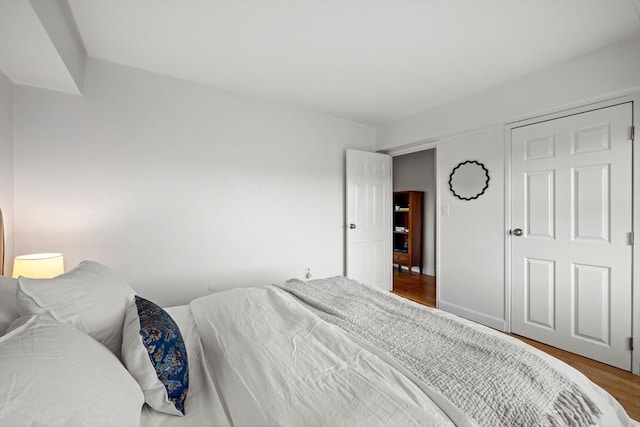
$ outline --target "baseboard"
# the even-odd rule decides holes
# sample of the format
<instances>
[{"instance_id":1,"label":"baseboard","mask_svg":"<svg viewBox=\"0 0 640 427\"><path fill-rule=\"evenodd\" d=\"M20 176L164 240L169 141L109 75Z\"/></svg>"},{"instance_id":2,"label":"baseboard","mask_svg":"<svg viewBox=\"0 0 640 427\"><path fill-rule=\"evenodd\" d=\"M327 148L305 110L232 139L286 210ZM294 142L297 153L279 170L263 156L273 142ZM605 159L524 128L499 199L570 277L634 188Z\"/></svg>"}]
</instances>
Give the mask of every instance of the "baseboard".
<instances>
[{"instance_id":1,"label":"baseboard","mask_svg":"<svg viewBox=\"0 0 640 427\"><path fill-rule=\"evenodd\" d=\"M452 304L442 300L440 300L437 308L464 318L501 331L506 331L506 320L487 315L483 313L468 309L455 304Z\"/></svg>"},{"instance_id":2,"label":"baseboard","mask_svg":"<svg viewBox=\"0 0 640 427\"><path fill-rule=\"evenodd\" d=\"M422 274L431 276L435 276L435 270L432 268L423 268ZM416 273L420 273L420 271L418 267L412 267L412 272ZM407 270L408 272L408 267L404 266L399 267L403 270ZM394 264L394 269L397 265L398 264Z\"/></svg>"}]
</instances>

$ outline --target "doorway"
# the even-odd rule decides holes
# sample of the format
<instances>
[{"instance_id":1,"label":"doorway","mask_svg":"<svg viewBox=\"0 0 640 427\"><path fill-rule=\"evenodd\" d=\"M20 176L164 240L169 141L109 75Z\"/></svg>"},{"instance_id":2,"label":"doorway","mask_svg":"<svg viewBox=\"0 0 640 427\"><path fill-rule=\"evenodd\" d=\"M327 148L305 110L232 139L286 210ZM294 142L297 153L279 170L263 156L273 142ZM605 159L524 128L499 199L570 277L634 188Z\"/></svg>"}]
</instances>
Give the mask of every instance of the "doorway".
<instances>
[{"instance_id":1,"label":"doorway","mask_svg":"<svg viewBox=\"0 0 640 427\"><path fill-rule=\"evenodd\" d=\"M436 178L437 174L436 165L436 147L411 153L393 156L393 192L406 192L415 191L422 192L422 263L420 267L414 266L410 271L408 266L393 264L393 292L399 295L423 304L432 306L436 306L436 260L435 256L436 242Z\"/></svg>"}]
</instances>

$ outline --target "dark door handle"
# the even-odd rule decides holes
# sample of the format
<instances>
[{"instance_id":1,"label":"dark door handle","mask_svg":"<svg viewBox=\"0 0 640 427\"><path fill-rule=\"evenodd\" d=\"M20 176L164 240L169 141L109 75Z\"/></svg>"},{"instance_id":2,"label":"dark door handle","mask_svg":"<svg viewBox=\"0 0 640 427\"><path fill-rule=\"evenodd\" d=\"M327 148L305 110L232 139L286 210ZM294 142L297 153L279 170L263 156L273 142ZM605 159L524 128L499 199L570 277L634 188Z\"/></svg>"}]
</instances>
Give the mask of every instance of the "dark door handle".
<instances>
[{"instance_id":1,"label":"dark door handle","mask_svg":"<svg viewBox=\"0 0 640 427\"><path fill-rule=\"evenodd\" d=\"M356 225L352 223L349 224L349 229L356 229Z\"/></svg>"}]
</instances>

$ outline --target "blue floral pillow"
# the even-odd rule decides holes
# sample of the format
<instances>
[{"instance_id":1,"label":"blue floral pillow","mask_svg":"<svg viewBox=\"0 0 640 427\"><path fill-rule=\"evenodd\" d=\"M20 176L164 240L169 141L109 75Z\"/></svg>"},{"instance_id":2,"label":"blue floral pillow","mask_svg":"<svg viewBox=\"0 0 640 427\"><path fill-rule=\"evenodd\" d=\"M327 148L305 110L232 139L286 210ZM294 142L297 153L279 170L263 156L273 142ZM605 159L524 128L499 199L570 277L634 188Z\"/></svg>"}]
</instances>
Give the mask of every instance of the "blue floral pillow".
<instances>
[{"instance_id":1,"label":"blue floral pillow","mask_svg":"<svg viewBox=\"0 0 640 427\"><path fill-rule=\"evenodd\" d=\"M176 323L165 310L148 300L135 296L135 302L131 303L127 310L123 335L123 342L122 351L124 364L143 390L146 403L154 409L168 414L182 416L185 412L184 406L187 394L189 381L187 352L181 333Z\"/></svg>"}]
</instances>

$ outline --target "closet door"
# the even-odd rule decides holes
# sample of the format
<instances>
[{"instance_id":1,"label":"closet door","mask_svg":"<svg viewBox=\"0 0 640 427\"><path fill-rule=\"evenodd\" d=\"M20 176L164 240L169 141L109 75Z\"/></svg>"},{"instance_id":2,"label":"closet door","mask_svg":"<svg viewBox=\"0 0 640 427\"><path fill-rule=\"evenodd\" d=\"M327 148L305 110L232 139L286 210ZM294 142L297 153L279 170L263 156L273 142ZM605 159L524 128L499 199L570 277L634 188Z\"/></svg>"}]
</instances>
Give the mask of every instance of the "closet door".
<instances>
[{"instance_id":1,"label":"closet door","mask_svg":"<svg viewBox=\"0 0 640 427\"><path fill-rule=\"evenodd\" d=\"M629 342L631 336L632 280L632 143L630 130L632 125L632 103L618 105L516 128L511 130L512 246L512 332L627 370L631 370L631 352Z\"/></svg>"}]
</instances>

